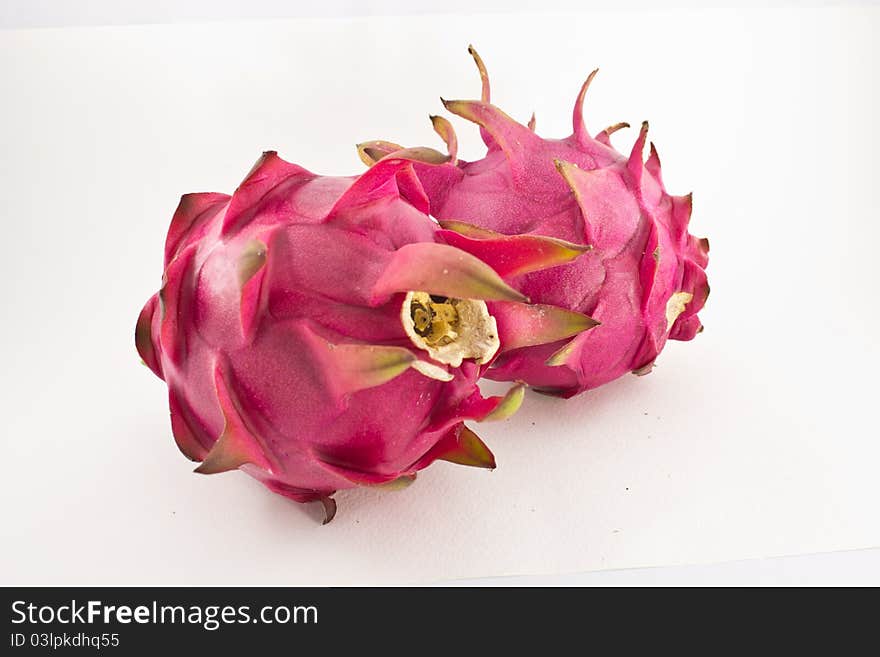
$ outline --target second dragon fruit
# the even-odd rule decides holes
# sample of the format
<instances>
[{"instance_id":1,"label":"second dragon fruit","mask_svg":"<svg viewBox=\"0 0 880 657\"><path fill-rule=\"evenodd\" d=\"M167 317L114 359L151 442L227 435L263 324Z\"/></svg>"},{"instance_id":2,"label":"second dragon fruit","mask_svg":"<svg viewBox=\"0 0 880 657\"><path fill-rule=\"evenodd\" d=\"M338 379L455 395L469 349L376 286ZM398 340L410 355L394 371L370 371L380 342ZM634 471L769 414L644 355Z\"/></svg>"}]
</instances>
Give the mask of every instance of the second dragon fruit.
<instances>
[{"instance_id":1,"label":"second dragon fruit","mask_svg":"<svg viewBox=\"0 0 880 657\"><path fill-rule=\"evenodd\" d=\"M534 132L534 117L528 126L520 124L491 103L489 79L482 59L470 48L483 82L481 101L443 101L449 111L477 124L489 151L484 158L471 162L457 160L457 139L449 122L432 116L435 129L447 143L449 157L422 158L414 166L430 201L430 212L445 228L448 242L480 254L487 247L480 243L499 234L552 236L592 247L592 251L574 262L516 278L516 285L535 301L557 305L592 316L601 325L572 339L509 351L497 359L486 377L506 381L522 380L539 390L567 397L608 382L628 372L649 373L667 339L690 340L703 328L697 316L709 294L706 270L709 242L687 233L692 209L692 196L671 196L664 190L658 153L652 143L647 161L642 160L649 124L644 123L628 156L611 147L609 136L627 124L616 124L591 137L583 123L583 102L595 71L585 81L574 105L572 134L564 139L543 139ZM378 141L359 145L359 154L368 165L401 148L392 142Z\"/></svg>"}]
</instances>

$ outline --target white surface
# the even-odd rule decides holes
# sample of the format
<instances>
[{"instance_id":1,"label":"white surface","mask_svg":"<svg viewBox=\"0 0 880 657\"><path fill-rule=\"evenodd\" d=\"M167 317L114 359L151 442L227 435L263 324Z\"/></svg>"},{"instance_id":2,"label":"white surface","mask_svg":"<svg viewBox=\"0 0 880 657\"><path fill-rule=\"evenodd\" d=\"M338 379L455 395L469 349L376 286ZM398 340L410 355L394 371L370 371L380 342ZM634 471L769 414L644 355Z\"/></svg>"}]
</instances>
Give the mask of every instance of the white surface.
<instances>
[{"instance_id":1,"label":"white surface","mask_svg":"<svg viewBox=\"0 0 880 657\"><path fill-rule=\"evenodd\" d=\"M627 569L553 575L509 576L504 577L456 580L440 584L438 586L598 586L723 586L728 587L759 586L880 586L880 549L870 549L737 561L700 565Z\"/></svg>"},{"instance_id":2,"label":"white surface","mask_svg":"<svg viewBox=\"0 0 880 657\"><path fill-rule=\"evenodd\" d=\"M872 262L878 231L872 191L876 177L877 51L872 38L880 26L880 11L866 9L735 12L596 13L574 17L446 17L0 32L0 78L7 100L0 108L5 252L0 271L7 282L0 391L6 409L0 583L308 583L409 582L518 573L546 573L725 560L880 545L878 455L872 404L876 397L876 277ZM167 425L164 386L137 362L131 335L139 307L159 283L162 240L178 195L189 190L231 191L264 147L321 172L358 172L352 144L370 138L435 143L426 116L441 109L436 97L476 96L479 84L463 47L473 41L491 68L494 99L518 118L537 110L539 133L566 135L573 98L586 71L603 66L586 106L591 129L649 117L671 191L696 191L694 230L712 239L712 298L703 316L707 331L691 344L671 343L651 377L625 379L567 403L532 395L513 421L478 427L501 464L492 474L439 463L401 494L367 491L339 494L340 514L327 528L239 473L199 478L176 451ZM457 120L465 158L479 155L477 132ZM614 142L628 149L633 133Z\"/></svg>"}]
</instances>

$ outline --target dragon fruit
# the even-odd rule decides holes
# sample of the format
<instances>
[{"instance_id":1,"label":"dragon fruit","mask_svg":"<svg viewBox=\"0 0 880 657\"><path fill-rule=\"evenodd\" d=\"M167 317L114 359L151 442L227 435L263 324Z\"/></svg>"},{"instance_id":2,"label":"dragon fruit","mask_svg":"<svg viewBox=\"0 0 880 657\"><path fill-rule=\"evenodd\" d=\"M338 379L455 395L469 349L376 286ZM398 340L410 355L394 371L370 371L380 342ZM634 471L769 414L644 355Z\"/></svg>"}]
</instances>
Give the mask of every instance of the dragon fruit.
<instances>
[{"instance_id":1,"label":"dragon fruit","mask_svg":"<svg viewBox=\"0 0 880 657\"><path fill-rule=\"evenodd\" d=\"M299 502L322 502L327 523L335 513L334 491L360 485L400 487L414 480L416 472L438 459L491 469L496 464L487 446L464 422L507 418L522 401L523 385L513 385L506 395L484 398L475 384L492 359L508 351L572 336L596 325L587 315L543 304L528 305L525 296L504 281L579 258L586 249L557 239L520 236L494 238L492 251L480 259L445 241L443 232L426 214L429 205L409 159L425 156L418 148L381 162L359 177L320 177L267 151L232 196L207 192L183 196L167 235L162 288L144 306L136 326L136 346L145 364L168 385L172 432L180 450L207 475L241 468L273 491Z\"/></svg>"},{"instance_id":2,"label":"dragon fruit","mask_svg":"<svg viewBox=\"0 0 880 657\"><path fill-rule=\"evenodd\" d=\"M585 96L596 70L585 81L574 105L573 134L563 139L543 139L535 133L534 115L525 127L491 104L489 79L484 64L474 49L469 47L482 79L481 101L442 101L450 112L478 124L489 153L482 159L471 162L457 160L457 139L450 123L441 117L431 117L434 127L447 144L448 158L439 154L415 163L415 170L428 196L431 214L441 222L447 242L479 256L499 234L552 236L593 248L585 257L550 269L527 273L515 279L515 285L534 301L563 307L592 316L600 325L571 339L510 350L500 356L486 376L498 380L521 380L544 392L567 397L608 382L628 372L647 374L668 338L688 341L703 329L697 315L710 293L705 273L709 244L687 233L692 207L692 196L669 196L663 184L659 157L652 143L647 161L642 160L649 125L645 121L629 155L622 155L611 146L609 136L628 124L618 123L591 137L585 129L582 110ZM376 141L358 145L361 159L369 166L402 148L392 142Z\"/></svg>"}]
</instances>

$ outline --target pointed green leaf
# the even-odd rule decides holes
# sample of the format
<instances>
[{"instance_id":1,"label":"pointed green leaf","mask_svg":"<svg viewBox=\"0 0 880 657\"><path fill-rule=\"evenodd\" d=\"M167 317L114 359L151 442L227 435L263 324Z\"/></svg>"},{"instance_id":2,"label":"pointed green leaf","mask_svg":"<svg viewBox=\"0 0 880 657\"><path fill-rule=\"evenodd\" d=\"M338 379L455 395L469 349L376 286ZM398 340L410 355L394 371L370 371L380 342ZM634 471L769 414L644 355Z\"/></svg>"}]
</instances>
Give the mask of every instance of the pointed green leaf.
<instances>
[{"instance_id":1,"label":"pointed green leaf","mask_svg":"<svg viewBox=\"0 0 880 657\"><path fill-rule=\"evenodd\" d=\"M455 447L437 458L461 465L491 469L495 469L496 465L494 456L482 440L471 430L463 424Z\"/></svg>"},{"instance_id":2,"label":"pointed green leaf","mask_svg":"<svg viewBox=\"0 0 880 657\"><path fill-rule=\"evenodd\" d=\"M483 421L499 421L507 419L516 413L520 407L524 399L525 385L522 383L518 383L511 387L498 404L490 413L483 418Z\"/></svg>"}]
</instances>

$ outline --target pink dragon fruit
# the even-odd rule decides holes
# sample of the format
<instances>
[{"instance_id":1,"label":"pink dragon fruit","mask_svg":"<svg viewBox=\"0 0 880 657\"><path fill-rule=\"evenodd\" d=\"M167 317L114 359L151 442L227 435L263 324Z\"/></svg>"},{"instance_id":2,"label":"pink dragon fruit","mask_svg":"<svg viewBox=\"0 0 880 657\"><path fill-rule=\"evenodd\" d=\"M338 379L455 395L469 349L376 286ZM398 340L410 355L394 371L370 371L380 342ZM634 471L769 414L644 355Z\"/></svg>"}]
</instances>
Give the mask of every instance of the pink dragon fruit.
<instances>
[{"instance_id":1,"label":"pink dragon fruit","mask_svg":"<svg viewBox=\"0 0 880 657\"><path fill-rule=\"evenodd\" d=\"M475 383L496 354L574 335L596 325L588 316L547 305L532 305L504 280L578 258L585 248L558 240L525 236L499 237L482 260L444 241L444 233L425 215L428 203L409 158L429 157L417 149L383 161L358 178L317 176L267 151L232 196L210 193L184 195L167 232L163 286L146 304L136 325L136 346L145 364L168 384L172 431L180 451L201 464L195 471L210 474L241 468L277 493L300 502L322 501L327 522L335 515L334 491L361 485L401 486L413 480L417 471L440 459L473 466L494 468L492 452L462 421L503 419L515 411L522 399L522 385L514 385L505 396L483 398Z\"/></svg>"},{"instance_id":2,"label":"pink dragon fruit","mask_svg":"<svg viewBox=\"0 0 880 657\"><path fill-rule=\"evenodd\" d=\"M469 48L482 78L482 101L442 101L448 110L479 125L489 153L476 162L457 161L457 137L448 121L432 116L434 127L447 144L449 155L415 163L415 170L429 198L431 214L440 220L447 242L479 256L499 234L551 236L594 247L587 256L551 269L523 274L514 283L533 300L585 313L601 323L598 327L568 340L511 350L500 356L486 376L495 380L522 380L542 391L566 397L603 384L627 372L648 373L668 338L688 341L703 329L697 315L710 292L704 270L708 260L709 241L688 235L692 196L669 196L663 185L659 158L653 143L646 163L642 158L649 124L645 122L628 157L611 148L609 135L628 124L616 124L591 137L584 126L582 111L585 95L596 70L586 79L575 102L572 135L560 140L543 139L534 133L534 115L526 128L490 103L490 88L485 66L473 48ZM368 166L402 148L390 142L378 141L358 145L359 155Z\"/></svg>"}]
</instances>

